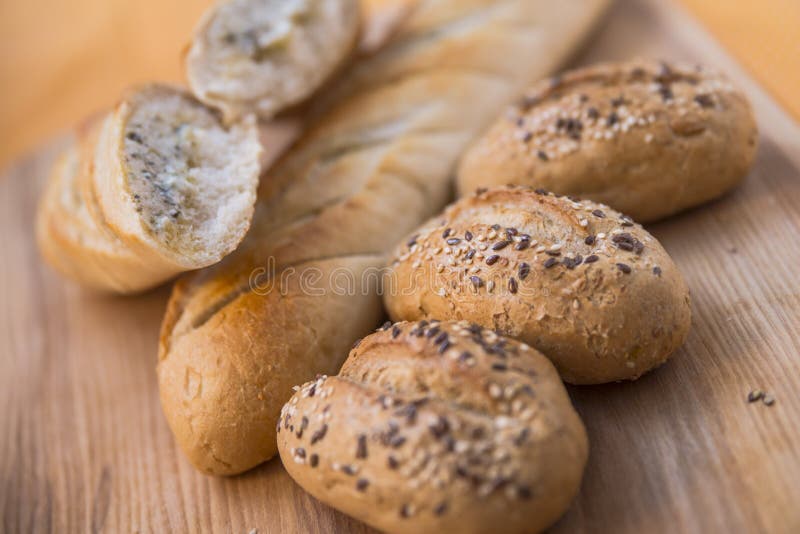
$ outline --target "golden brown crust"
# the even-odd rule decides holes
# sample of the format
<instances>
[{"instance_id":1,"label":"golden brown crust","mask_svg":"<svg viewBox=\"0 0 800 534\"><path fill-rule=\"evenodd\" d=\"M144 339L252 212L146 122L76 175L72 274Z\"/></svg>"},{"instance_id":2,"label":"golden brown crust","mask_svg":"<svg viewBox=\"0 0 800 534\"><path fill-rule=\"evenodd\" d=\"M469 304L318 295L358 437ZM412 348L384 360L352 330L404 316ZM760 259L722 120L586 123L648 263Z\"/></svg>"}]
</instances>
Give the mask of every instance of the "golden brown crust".
<instances>
[{"instance_id":1,"label":"golden brown crust","mask_svg":"<svg viewBox=\"0 0 800 534\"><path fill-rule=\"evenodd\" d=\"M397 248L387 275L384 300L392 320L465 319L522 340L540 350L552 360L567 382L587 384L635 378L661 363L684 342L690 325L689 292L676 266L655 238L627 217L607 207L590 201L577 201L522 187L506 186L463 198L417 231Z\"/></svg>"},{"instance_id":2,"label":"golden brown crust","mask_svg":"<svg viewBox=\"0 0 800 534\"><path fill-rule=\"evenodd\" d=\"M171 87L152 84L126 91L120 104L110 113L87 120L76 128L75 143L54 167L37 214L37 238L43 256L59 272L83 285L96 290L119 293L135 293L154 287L182 272L208 263L172 250L147 233L127 182L126 156L123 152L124 130L135 102L166 95L189 99L188 93ZM250 204L241 214L249 223L258 173L257 154L255 149L250 162ZM253 126L249 141L257 148L256 132ZM246 227L237 238L243 237Z\"/></svg>"},{"instance_id":3,"label":"golden brown crust","mask_svg":"<svg viewBox=\"0 0 800 534\"><path fill-rule=\"evenodd\" d=\"M250 274L274 260L276 278L320 263L348 268L358 281L368 269L384 265L387 252L402 236L444 206L450 195L452 168L469 141L483 129L500 108L520 93L532 78L550 71L576 45L608 2L593 0L583 5L568 3L560 10L542 9L546 0L441 0L419 3L381 50L352 64L343 77L315 98L311 124L301 140L262 179L254 220L247 239L237 251L219 265L191 276L175 296L180 302L170 314L180 318L164 323L158 378L164 409L179 445L199 469L219 474L235 474L274 456L277 448L265 429L274 427L280 404L256 395L231 395L232 391L289 393L287 388L338 366L345 354L343 348L378 324L382 316L378 292L365 282L368 292L337 296L331 280L319 280L329 298L306 299L302 291L290 291L282 297L252 294L249 283ZM200 396L185 392L184 377L187 369L197 371L204 385ZM537 47L549 50L534 60L519 58L519 52ZM351 259L367 257L374 263L352 267ZM291 304L302 300L315 309L308 311ZM317 318L318 324L308 323L308 313ZM275 365L275 373L258 371ZM223 409L215 406L216 399L223 399ZM292 366L279 367L291 357ZM496 55L509 60L498 64ZM480 98L482 106L469 106Z\"/></svg>"},{"instance_id":4,"label":"golden brown crust","mask_svg":"<svg viewBox=\"0 0 800 534\"><path fill-rule=\"evenodd\" d=\"M551 524L563 513L577 492L588 453L587 435L552 364L534 349L465 322L426 322L389 324L359 342L336 377L322 377L301 387L284 407L277 426L279 454L290 476L315 497L373 526L388 532L539 532Z\"/></svg>"},{"instance_id":5,"label":"golden brown crust","mask_svg":"<svg viewBox=\"0 0 800 534\"><path fill-rule=\"evenodd\" d=\"M97 121L89 121L77 129L75 142L70 145L54 165L37 211L37 243L42 255L49 264L63 275L85 286L98 291L122 293L130 293L150 284L163 274L158 265L143 261L116 236L101 218L92 186L92 155L99 126Z\"/></svg>"},{"instance_id":6,"label":"golden brown crust","mask_svg":"<svg viewBox=\"0 0 800 534\"><path fill-rule=\"evenodd\" d=\"M720 196L740 182L752 166L757 142L757 130L751 107L746 97L722 77L703 68L645 60L601 64L572 71L538 84L497 122L465 155L459 170L458 185L462 195L472 193L476 188L510 184L525 185L603 202L641 222L656 220Z\"/></svg>"}]
</instances>

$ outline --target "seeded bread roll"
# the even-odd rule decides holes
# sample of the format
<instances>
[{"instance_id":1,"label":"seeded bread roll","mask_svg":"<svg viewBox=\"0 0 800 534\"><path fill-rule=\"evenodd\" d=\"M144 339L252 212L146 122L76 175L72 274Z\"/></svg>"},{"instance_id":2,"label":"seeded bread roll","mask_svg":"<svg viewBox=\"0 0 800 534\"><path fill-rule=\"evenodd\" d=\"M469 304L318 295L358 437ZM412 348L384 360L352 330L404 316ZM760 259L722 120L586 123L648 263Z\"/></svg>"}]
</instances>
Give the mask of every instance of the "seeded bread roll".
<instances>
[{"instance_id":1,"label":"seeded bread roll","mask_svg":"<svg viewBox=\"0 0 800 534\"><path fill-rule=\"evenodd\" d=\"M510 184L526 185L605 203L641 222L653 221L719 197L739 183L751 168L756 150L757 130L752 110L747 98L722 77L703 68L641 60L603 64L576 70L540 83L490 129L465 155L459 170L458 187L462 195L473 193L476 188Z\"/></svg>"},{"instance_id":2,"label":"seeded bread roll","mask_svg":"<svg viewBox=\"0 0 800 534\"><path fill-rule=\"evenodd\" d=\"M276 454L275 423L292 387L319 374L336 374L352 342L381 321L381 301L375 282L390 250L401 237L443 207L449 198L452 172L461 153L504 106L518 96L531 79L551 70L575 48L608 3L604 0L553 3L542 0L427 0L419 2L379 51L357 61L326 92L305 135L263 178L252 229L239 250L217 266L187 277L177 285L162 327L158 371L163 410L178 442L193 464L206 473L234 474L252 467ZM315 276L323 272L313 293L297 285L283 291L255 291L252 285L265 286L288 277ZM339 278L332 278L330 265L336 265Z\"/></svg>"},{"instance_id":3,"label":"seeded bread roll","mask_svg":"<svg viewBox=\"0 0 800 534\"><path fill-rule=\"evenodd\" d=\"M213 264L234 249L243 238L250 224L258 179L260 146L254 120L250 118L228 128L223 126L215 113L181 90L161 85L149 85L127 92L115 110L78 133L79 150L72 150L58 165L44 195L39 211L39 243L45 257L59 271L92 288L123 293L135 292L150 288L184 271Z\"/></svg>"},{"instance_id":4,"label":"seeded bread roll","mask_svg":"<svg viewBox=\"0 0 800 534\"><path fill-rule=\"evenodd\" d=\"M417 231L397 248L386 277L384 302L393 320L465 319L531 344L551 359L567 383L592 384L636 378L661 363L685 341L691 323L689 292L679 271L657 240L631 219L603 205L588 201L578 201L522 187L506 186L461 199Z\"/></svg>"},{"instance_id":5,"label":"seeded bread roll","mask_svg":"<svg viewBox=\"0 0 800 534\"><path fill-rule=\"evenodd\" d=\"M578 490L588 454L587 434L552 364L535 349L465 322L425 322L388 324L377 333L367 336L353 349L338 376L320 378L301 387L282 410L278 425L278 447L284 466L295 481L316 498L383 531L426 533L457 532L480 533L530 533L544 530L563 514Z\"/></svg>"},{"instance_id":6,"label":"seeded bread roll","mask_svg":"<svg viewBox=\"0 0 800 534\"><path fill-rule=\"evenodd\" d=\"M326 80L355 47L359 24L359 6L357 0L221 0L207 12L198 27L186 57L186 72L192 91L202 101L221 110L228 121L247 113L254 113L267 120L280 110L304 100Z\"/></svg>"}]
</instances>

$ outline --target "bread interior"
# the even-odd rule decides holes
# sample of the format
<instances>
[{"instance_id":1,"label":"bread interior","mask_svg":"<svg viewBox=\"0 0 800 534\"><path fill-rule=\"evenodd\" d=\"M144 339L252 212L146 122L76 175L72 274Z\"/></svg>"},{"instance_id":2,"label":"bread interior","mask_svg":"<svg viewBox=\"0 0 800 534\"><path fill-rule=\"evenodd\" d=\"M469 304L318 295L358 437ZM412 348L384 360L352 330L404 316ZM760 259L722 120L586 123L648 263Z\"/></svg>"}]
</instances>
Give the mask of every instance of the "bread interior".
<instances>
[{"instance_id":1,"label":"bread interior","mask_svg":"<svg viewBox=\"0 0 800 534\"><path fill-rule=\"evenodd\" d=\"M219 259L236 246L248 228L252 212L258 168L258 143L251 129L241 123L225 129L216 113L182 92L163 88L143 90L132 99L132 110L123 132L124 169L133 203L145 230L165 248L198 264L205 264Z\"/></svg>"}]
</instances>

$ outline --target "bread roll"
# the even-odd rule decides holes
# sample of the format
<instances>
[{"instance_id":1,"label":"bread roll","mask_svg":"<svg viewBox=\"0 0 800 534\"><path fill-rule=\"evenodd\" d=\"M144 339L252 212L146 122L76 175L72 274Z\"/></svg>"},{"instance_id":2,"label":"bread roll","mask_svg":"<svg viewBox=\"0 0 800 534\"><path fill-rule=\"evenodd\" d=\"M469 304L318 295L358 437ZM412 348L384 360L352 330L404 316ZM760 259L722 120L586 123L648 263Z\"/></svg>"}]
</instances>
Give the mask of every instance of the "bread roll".
<instances>
[{"instance_id":1,"label":"bread roll","mask_svg":"<svg viewBox=\"0 0 800 534\"><path fill-rule=\"evenodd\" d=\"M316 498L383 531L425 533L459 532L478 533L533 533L545 529L561 516L578 491L588 452L586 432L552 364L535 349L465 322L426 322L389 324L377 333L367 336L353 349L338 376L321 377L302 386L283 408L278 424L278 447L284 466L295 481Z\"/></svg>"},{"instance_id":2,"label":"bread roll","mask_svg":"<svg viewBox=\"0 0 800 534\"><path fill-rule=\"evenodd\" d=\"M450 195L452 170L465 146L534 78L554 69L585 35L606 5L606 0L553 3L542 0L432 0L419 3L380 51L357 62L320 98L317 118L303 137L263 179L251 232L239 250L218 266L187 277L177 285L162 327L158 371L163 410L178 442L194 465L208 474L234 474L252 467L276 454L275 423L292 387L320 373L335 374L352 342L380 322L382 313L376 282L389 250L402 236L444 206ZM303 290L299 278L309 274L319 282L312 292ZM333 272L345 279L341 288Z\"/></svg>"},{"instance_id":3,"label":"bread roll","mask_svg":"<svg viewBox=\"0 0 800 534\"><path fill-rule=\"evenodd\" d=\"M250 224L255 200L261 150L253 117L225 128L216 114L186 93L176 88L152 84L128 91L115 110L78 133L80 150L67 156L55 171L39 210L39 243L45 257L56 269L88 286L102 290L127 293L148 289L184 271L214 264L235 248L244 236Z\"/></svg>"},{"instance_id":4,"label":"bread roll","mask_svg":"<svg viewBox=\"0 0 800 534\"><path fill-rule=\"evenodd\" d=\"M514 107L498 120L488 132L469 149L460 166L458 184L461 195L470 194L477 188L509 184L525 185L605 203L641 222L653 221L719 197L741 181L753 163L757 141L757 130L751 107L746 97L722 77L704 68L645 60L602 64L572 71L538 84Z\"/></svg>"},{"instance_id":5,"label":"bread roll","mask_svg":"<svg viewBox=\"0 0 800 534\"><path fill-rule=\"evenodd\" d=\"M221 0L208 10L197 28L186 58L187 78L194 94L204 103L220 109L228 121L249 113L256 113L260 118L269 119L279 111L307 98L327 79L354 47L359 27L359 6L357 0Z\"/></svg>"},{"instance_id":6,"label":"bread roll","mask_svg":"<svg viewBox=\"0 0 800 534\"><path fill-rule=\"evenodd\" d=\"M691 322L689 292L679 271L657 240L631 219L603 205L588 201L579 201L522 187L506 186L463 198L413 233L396 250L386 277L384 300L392 320L457 319L470 321L533 345L552 360L566 382L578 384L593 384L635 378L663 362L685 341Z\"/></svg>"}]
</instances>

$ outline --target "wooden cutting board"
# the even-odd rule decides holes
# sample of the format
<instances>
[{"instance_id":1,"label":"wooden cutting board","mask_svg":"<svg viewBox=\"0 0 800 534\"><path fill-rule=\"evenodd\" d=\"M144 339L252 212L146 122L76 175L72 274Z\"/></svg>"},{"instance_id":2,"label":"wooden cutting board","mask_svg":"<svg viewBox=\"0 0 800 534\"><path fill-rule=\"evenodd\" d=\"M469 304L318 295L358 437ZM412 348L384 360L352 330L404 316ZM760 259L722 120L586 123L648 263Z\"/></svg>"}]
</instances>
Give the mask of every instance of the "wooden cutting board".
<instances>
[{"instance_id":1,"label":"wooden cutting board","mask_svg":"<svg viewBox=\"0 0 800 534\"><path fill-rule=\"evenodd\" d=\"M763 136L755 170L740 189L720 200L649 228L675 257L691 288L694 308L693 330L685 346L667 365L634 383L569 389L588 429L591 443L590 460L579 498L553 531L676 532L800 532L800 224L800 130L688 17L664 0L620 0L577 63L642 55L701 61L727 71L753 98ZM154 369L158 328L170 288L133 298L111 298L89 294L55 276L39 259L31 231L36 200L47 169L62 143L52 144L12 167L0 181L0 525L1 531L112 532L366 532L370 529L315 501L293 483L276 460L240 477L219 479L198 474L178 452L160 410ZM745 401L748 392L756 387L772 393L777 401L773 406Z\"/></svg>"}]
</instances>

